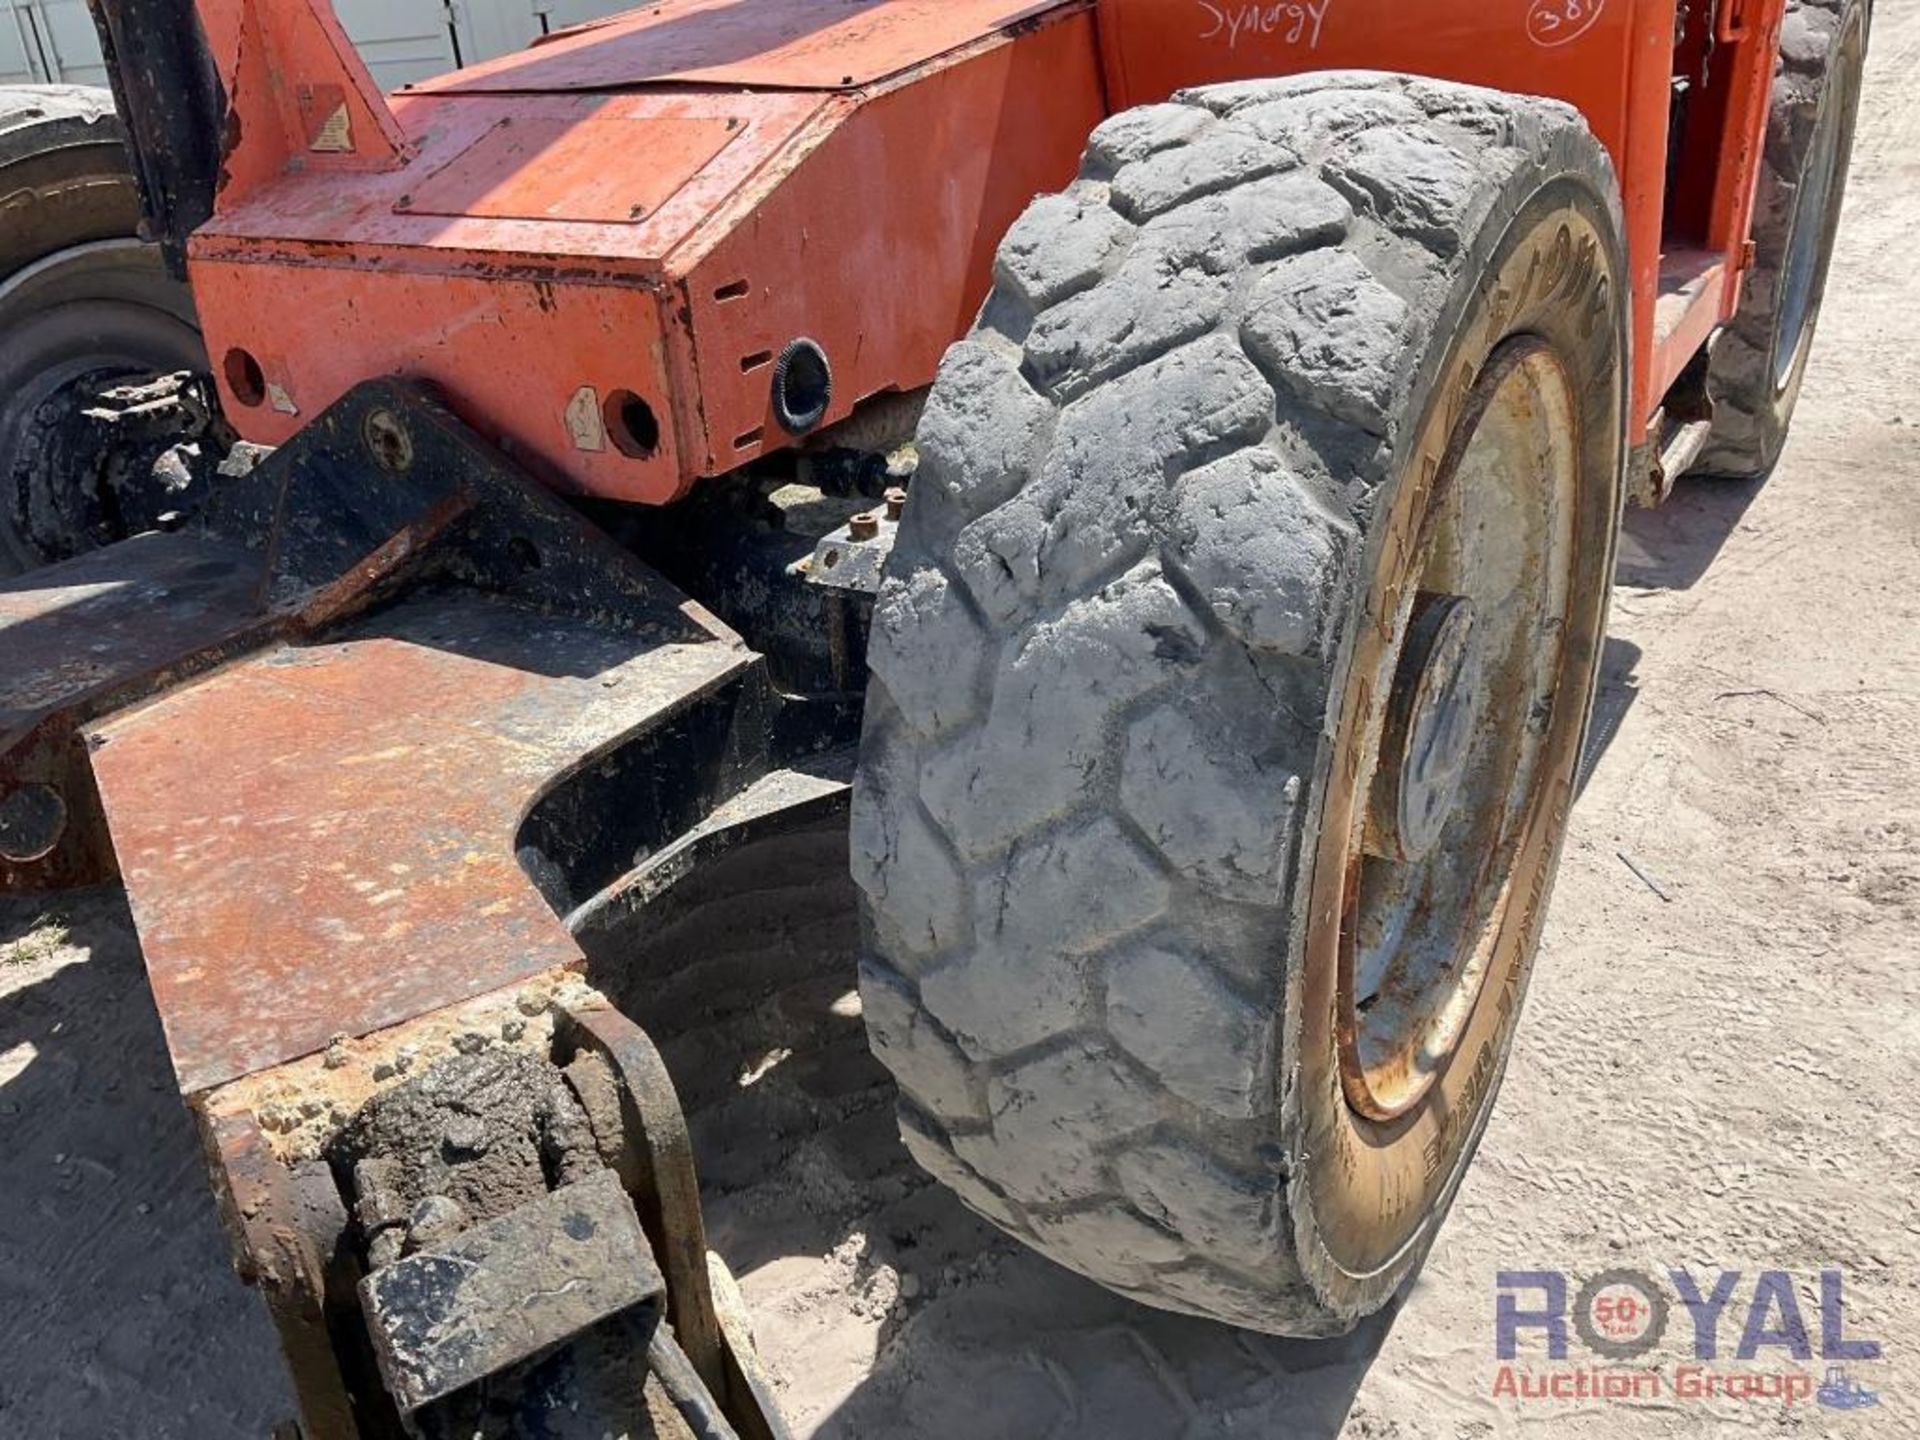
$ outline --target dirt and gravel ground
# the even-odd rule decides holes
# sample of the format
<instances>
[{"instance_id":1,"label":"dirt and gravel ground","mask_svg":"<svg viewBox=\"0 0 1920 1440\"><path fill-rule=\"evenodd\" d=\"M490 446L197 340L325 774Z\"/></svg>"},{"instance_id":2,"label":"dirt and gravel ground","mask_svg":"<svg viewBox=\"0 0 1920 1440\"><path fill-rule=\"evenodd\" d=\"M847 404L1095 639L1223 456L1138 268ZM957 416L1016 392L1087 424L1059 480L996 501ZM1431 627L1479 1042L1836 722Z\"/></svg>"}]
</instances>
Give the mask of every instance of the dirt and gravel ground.
<instances>
[{"instance_id":1,"label":"dirt and gravel ground","mask_svg":"<svg viewBox=\"0 0 1920 1440\"><path fill-rule=\"evenodd\" d=\"M823 844L800 879L767 856L728 883L785 872L788 886L735 901L723 922L747 959L735 970L645 991L696 1120L716 1244L742 1276L765 1354L801 1434L822 1437L1450 1437L1746 1434L1910 1436L1920 1431L1920 1123L1908 1084L1920 1026L1920 269L1911 260L1920 196L1920 0L1881 0L1843 250L1793 445L1766 489L1695 485L1628 527L1591 771L1500 1112L1424 1275L1398 1308L1337 1343L1270 1342L1129 1306L1003 1241L917 1174L892 1136L889 1094L850 1009L850 896ZM68 898L55 912L0 906L0 1436L256 1437L291 1409L264 1310L229 1277L190 1129L174 1095L124 907L113 892ZM1881 1402L1854 1412L1725 1400L1525 1401L1497 1397L1493 1318L1498 1271L1556 1269L1580 1278L1614 1267L1744 1272L1722 1334L1729 1355L1758 1271L1793 1272L1818 1346L1817 1271L1844 1271L1850 1334L1880 1340L1883 1358L1848 1368ZM1672 1375L1692 1328L1679 1310L1657 1358ZM699 984L732 997L725 1012L685 1002ZM700 935L684 934L665 953L708 954Z\"/></svg>"}]
</instances>

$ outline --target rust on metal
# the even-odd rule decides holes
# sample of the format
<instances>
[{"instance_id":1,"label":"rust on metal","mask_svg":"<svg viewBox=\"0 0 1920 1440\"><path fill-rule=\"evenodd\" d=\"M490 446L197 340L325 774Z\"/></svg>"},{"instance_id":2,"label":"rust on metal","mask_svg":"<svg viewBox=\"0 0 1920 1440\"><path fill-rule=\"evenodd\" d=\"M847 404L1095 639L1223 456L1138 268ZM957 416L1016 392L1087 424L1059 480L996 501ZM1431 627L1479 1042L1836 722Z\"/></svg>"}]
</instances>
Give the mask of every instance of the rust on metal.
<instances>
[{"instance_id":1,"label":"rust on metal","mask_svg":"<svg viewBox=\"0 0 1920 1440\"><path fill-rule=\"evenodd\" d=\"M529 807L556 778L749 662L743 646L710 636L665 643L475 594L410 598L329 643L275 648L95 728L93 760L179 1082L187 1094L324 1048L335 1034L360 1035L578 961L579 950L516 859L516 833Z\"/></svg>"},{"instance_id":2,"label":"rust on metal","mask_svg":"<svg viewBox=\"0 0 1920 1440\"><path fill-rule=\"evenodd\" d=\"M227 1116L250 1115L262 1131L266 1145L283 1164L295 1166L320 1158L337 1132L366 1102L450 1056L496 1047L544 1057L552 1050L554 1008L564 997L583 997L590 989L571 965L362 1036L335 1035L323 1050L201 1093L192 1100L205 1125L224 1123Z\"/></svg>"},{"instance_id":3,"label":"rust on metal","mask_svg":"<svg viewBox=\"0 0 1920 1440\"><path fill-rule=\"evenodd\" d=\"M1451 565L1457 582L1484 568L1472 553L1442 561L1442 532L1464 513L1484 515L1487 466L1468 463L1489 430L1542 425L1548 394L1570 394L1564 365L1546 339L1522 335L1502 343L1476 374L1463 365L1429 421L1446 437L1436 462L1392 521L1389 631L1383 637L1392 680L1362 711L1367 752L1356 758L1367 787L1345 862L1339 929L1335 1035L1341 1083L1351 1108L1371 1120L1390 1123L1410 1113L1428 1093L1455 1047L1485 974L1472 929L1503 908L1502 867L1509 854L1507 811L1530 809L1539 797L1537 780L1518 792L1460 800L1475 750L1488 735L1523 724L1533 696L1511 673L1499 672L1510 687L1484 694L1497 677L1464 670L1474 638L1474 602L1464 596L1426 591L1434 565ZM1444 827L1453 812L1478 808L1502 815L1502 824L1458 871L1458 891L1443 896L1415 877L1445 845ZM1396 920L1368 943L1368 908L1377 893L1413 884ZM1452 913L1464 917L1469 933L1433 944L1427 928ZM1527 478L1544 493L1557 479L1541 456L1539 476ZM1384 946L1392 953L1382 968L1377 952Z\"/></svg>"},{"instance_id":4,"label":"rust on metal","mask_svg":"<svg viewBox=\"0 0 1920 1440\"><path fill-rule=\"evenodd\" d=\"M219 1211L241 1278L261 1290L275 1323L300 1407L303 1440L357 1440L365 1434L393 1434L395 1422L375 1376L371 1350L338 1347L359 1313L355 1290L363 1272L347 1209L325 1151L330 1141L365 1102L448 1057L491 1044L545 1057L551 1050L555 996L586 987L568 972L554 972L510 990L490 994L365 1037L336 1039L325 1051L202 1093L191 1100Z\"/></svg>"},{"instance_id":5,"label":"rust on metal","mask_svg":"<svg viewBox=\"0 0 1920 1440\"><path fill-rule=\"evenodd\" d=\"M570 968L561 968L365 1036L339 1037L323 1051L217 1087L192 1099L226 1228L244 1279L263 1288L294 1378L309 1440L347 1440L369 1431L365 1406L382 1407L381 1385L363 1393L374 1364L393 1356L339 1348L341 1311L357 1310L365 1271L333 1165L333 1146L357 1113L453 1057L506 1051L552 1064L580 1101L592 1132L593 1148L630 1198L667 1290L667 1316L692 1366L747 1440L784 1440L788 1433L755 1356L743 1317L726 1313L732 1281L708 1250L690 1136L665 1064L649 1037ZM552 1198L584 1192L576 1177ZM566 1327L549 1323L549 1339Z\"/></svg>"},{"instance_id":6,"label":"rust on metal","mask_svg":"<svg viewBox=\"0 0 1920 1440\"><path fill-rule=\"evenodd\" d=\"M560 1041L579 1052L568 1068L598 1133L612 1120L605 1092L595 1089L609 1081L616 1087L620 1127L617 1147L636 1162L634 1173L622 1177L637 1200L667 1283L670 1319L683 1349L706 1385L717 1396L726 1396L725 1339L715 1306L691 1137L665 1062L648 1035L603 998L596 996L577 1004L562 1003ZM597 1078L592 1067L581 1068L581 1059L599 1059L607 1069Z\"/></svg>"},{"instance_id":7,"label":"rust on metal","mask_svg":"<svg viewBox=\"0 0 1920 1440\"><path fill-rule=\"evenodd\" d=\"M276 1325L309 1440L350 1440L360 1434L353 1400L329 1331L329 1291L341 1284L336 1269L348 1216L324 1164L295 1170L277 1156L251 1112L233 1111L215 1115L202 1114L200 1131L219 1212L243 1281L260 1289Z\"/></svg>"},{"instance_id":8,"label":"rust on metal","mask_svg":"<svg viewBox=\"0 0 1920 1440\"><path fill-rule=\"evenodd\" d=\"M76 728L177 680L211 667L251 642L269 622L254 600L264 564L257 552L181 535L148 535L0 583L0 638L8 660L0 679L0 890L36 891L104 881L116 872L84 749L75 742Z\"/></svg>"},{"instance_id":9,"label":"rust on metal","mask_svg":"<svg viewBox=\"0 0 1920 1440\"><path fill-rule=\"evenodd\" d=\"M41 848L28 830L58 816L39 787L61 788L67 828L105 836L96 812L105 809L182 1092L190 1094L580 960L578 948L519 859L522 823L552 787L757 665L741 640L508 465L418 389L378 381L360 387L209 508L202 529L251 543L182 536L143 537L0 589L0 628L21 663L0 692L0 784L15 792L21 854ZM6 868L9 884L58 857ZM408 597L362 615L408 583Z\"/></svg>"}]
</instances>

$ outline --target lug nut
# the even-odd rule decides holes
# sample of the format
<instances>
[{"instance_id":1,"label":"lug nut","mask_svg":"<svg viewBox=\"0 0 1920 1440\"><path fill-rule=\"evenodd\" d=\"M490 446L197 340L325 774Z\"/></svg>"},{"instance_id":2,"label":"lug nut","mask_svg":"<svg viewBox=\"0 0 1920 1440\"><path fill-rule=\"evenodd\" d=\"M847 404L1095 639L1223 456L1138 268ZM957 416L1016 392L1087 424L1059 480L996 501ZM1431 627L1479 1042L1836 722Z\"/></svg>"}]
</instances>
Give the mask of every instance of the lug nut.
<instances>
[{"instance_id":1,"label":"lug nut","mask_svg":"<svg viewBox=\"0 0 1920 1440\"><path fill-rule=\"evenodd\" d=\"M880 519L878 512L863 512L853 516L849 522L849 537L856 541L874 540L878 536Z\"/></svg>"},{"instance_id":2,"label":"lug nut","mask_svg":"<svg viewBox=\"0 0 1920 1440\"><path fill-rule=\"evenodd\" d=\"M897 521L901 518L907 498L907 492L903 487L889 487L884 493L886 515L889 520Z\"/></svg>"}]
</instances>

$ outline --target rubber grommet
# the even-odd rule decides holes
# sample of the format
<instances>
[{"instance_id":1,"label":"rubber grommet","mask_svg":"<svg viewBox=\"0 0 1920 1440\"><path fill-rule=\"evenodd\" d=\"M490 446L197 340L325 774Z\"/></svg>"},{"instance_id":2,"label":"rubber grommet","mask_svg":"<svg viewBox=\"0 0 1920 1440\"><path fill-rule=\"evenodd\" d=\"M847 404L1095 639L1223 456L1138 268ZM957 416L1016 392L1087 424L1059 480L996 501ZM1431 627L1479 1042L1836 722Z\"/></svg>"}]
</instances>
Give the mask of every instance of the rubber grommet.
<instances>
[{"instance_id":1,"label":"rubber grommet","mask_svg":"<svg viewBox=\"0 0 1920 1440\"><path fill-rule=\"evenodd\" d=\"M830 408L833 395L833 375L825 350L813 339L802 337L793 340L783 349L775 364L772 385L772 398L775 415L782 427L793 434L802 434L817 426Z\"/></svg>"}]
</instances>

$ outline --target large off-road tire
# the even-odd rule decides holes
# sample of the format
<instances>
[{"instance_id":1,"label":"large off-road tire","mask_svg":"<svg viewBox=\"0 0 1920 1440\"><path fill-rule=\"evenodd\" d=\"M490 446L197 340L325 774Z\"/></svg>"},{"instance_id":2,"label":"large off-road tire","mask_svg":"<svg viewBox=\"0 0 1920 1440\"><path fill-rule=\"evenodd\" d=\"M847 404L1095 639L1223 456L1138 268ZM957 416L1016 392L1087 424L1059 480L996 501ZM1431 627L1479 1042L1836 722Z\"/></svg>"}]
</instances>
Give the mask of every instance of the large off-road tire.
<instances>
[{"instance_id":1,"label":"large off-road tire","mask_svg":"<svg viewBox=\"0 0 1920 1440\"><path fill-rule=\"evenodd\" d=\"M205 360L188 288L168 275L158 250L136 239L141 207L120 124L107 91L75 86L0 87L0 576L16 573L114 536L95 496L75 493L92 482L84 463L62 463L62 434L91 388L182 370L204 371Z\"/></svg>"},{"instance_id":2,"label":"large off-road tire","mask_svg":"<svg viewBox=\"0 0 1920 1440\"><path fill-rule=\"evenodd\" d=\"M1868 7L1860 0L1788 0L1752 229L1756 259L1746 277L1740 310L1714 342L1707 379L1714 406L1714 430L1695 472L1748 480L1770 474L1784 447L1811 351L1842 211L1862 83L1868 28Z\"/></svg>"},{"instance_id":3,"label":"large off-road tire","mask_svg":"<svg viewBox=\"0 0 1920 1440\"><path fill-rule=\"evenodd\" d=\"M1418 1261L1463 1172L1504 1065L1561 840L1602 631L1624 464L1625 291L1616 180L1603 150L1568 106L1400 77L1342 73L1210 88L1116 117L1095 132L1076 183L1035 203L1006 239L980 323L945 359L919 433L920 467L877 609L852 847L868 932L860 986L872 1045L899 1081L906 1144L973 1208L1066 1266L1149 1303L1278 1334L1334 1333L1385 1303ZM1425 766L1382 811L1369 760L1412 730ZM1423 858L1383 871L1368 809L1400 817ZM1457 592L1478 616L1465 652L1433 638L1449 612L1420 590ZM1410 728L1396 675L1412 667L1432 680Z\"/></svg>"}]
</instances>

